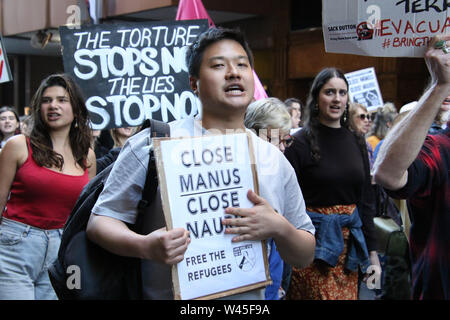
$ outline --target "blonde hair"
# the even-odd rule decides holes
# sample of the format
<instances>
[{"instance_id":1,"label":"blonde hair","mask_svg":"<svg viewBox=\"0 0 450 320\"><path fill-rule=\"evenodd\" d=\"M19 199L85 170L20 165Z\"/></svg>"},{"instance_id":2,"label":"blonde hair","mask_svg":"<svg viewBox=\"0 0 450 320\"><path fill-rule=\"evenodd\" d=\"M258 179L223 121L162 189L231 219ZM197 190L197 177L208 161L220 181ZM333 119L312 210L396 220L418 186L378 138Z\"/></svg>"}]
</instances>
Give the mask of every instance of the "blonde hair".
<instances>
[{"instance_id":1,"label":"blonde hair","mask_svg":"<svg viewBox=\"0 0 450 320\"><path fill-rule=\"evenodd\" d=\"M119 128L114 128L110 130L110 133L114 143L113 148L119 147L123 147L124 143L124 140L126 141L126 139L122 139L121 140L121 135L119 135L118 129L121 129ZM132 127L132 129L133 129L131 134L130 137L135 134L138 130L138 127Z\"/></svg>"},{"instance_id":2,"label":"blonde hair","mask_svg":"<svg viewBox=\"0 0 450 320\"><path fill-rule=\"evenodd\" d=\"M356 132L358 131L357 126L354 121L354 117L358 111L359 110L361 109L368 113L368 111L366 107L360 103L350 102L349 105L349 126L351 130Z\"/></svg>"},{"instance_id":3,"label":"blonde hair","mask_svg":"<svg viewBox=\"0 0 450 320\"><path fill-rule=\"evenodd\" d=\"M291 128L291 118L285 104L277 98L272 97L270 98L261 99L251 103L248 107L245 116L244 123L247 128L256 130L272 128L273 129L280 129L282 132L289 133Z\"/></svg>"}]
</instances>

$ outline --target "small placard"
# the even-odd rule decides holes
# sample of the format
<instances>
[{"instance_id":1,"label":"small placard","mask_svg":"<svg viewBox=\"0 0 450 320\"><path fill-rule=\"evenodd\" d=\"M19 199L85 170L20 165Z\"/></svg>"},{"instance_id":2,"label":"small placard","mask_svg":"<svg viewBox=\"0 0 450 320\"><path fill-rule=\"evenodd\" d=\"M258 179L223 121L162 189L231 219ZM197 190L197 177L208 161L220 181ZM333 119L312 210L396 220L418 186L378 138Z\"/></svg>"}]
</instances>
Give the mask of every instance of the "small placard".
<instances>
[{"instance_id":1,"label":"small placard","mask_svg":"<svg viewBox=\"0 0 450 320\"><path fill-rule=\"evenodd\" d=\"M350 97L353 102L362 104L371 112L375 110L379 107L383 107L383 100L377 79L374 67L372 67L364 69L345 74L345 76L349 84L349 93Z\"/></svg>"}]
</instances>

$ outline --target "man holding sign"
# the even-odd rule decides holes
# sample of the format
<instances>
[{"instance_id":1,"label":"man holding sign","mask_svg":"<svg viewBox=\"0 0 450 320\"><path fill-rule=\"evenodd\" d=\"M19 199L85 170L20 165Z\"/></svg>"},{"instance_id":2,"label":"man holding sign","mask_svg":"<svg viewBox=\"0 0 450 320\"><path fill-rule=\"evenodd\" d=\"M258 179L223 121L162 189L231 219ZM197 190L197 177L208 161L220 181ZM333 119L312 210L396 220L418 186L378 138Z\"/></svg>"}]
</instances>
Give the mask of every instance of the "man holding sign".
<instances>
[{"instance_id":1,"label":"man holding sign","mask_svg":"<svg viewBox=\"0 0 450 320\"><path fill-rule=\"evenodd\" d=\"M143 259L143 268L144 298L163 299L173 299L173 294L171 289L170 266L182 261L190 240L188 232L183 228L166 229L159 194L151 206L155 211L150 223L154 229L147 235L140 235L132 232L125 223L135 224L137 206L145 180L149 153L152 143L148 141L148 131L144 130L130 139L124 147L93 210L87 231L90 239L112 252L119 255L139 257ZM239 216L222 220L228 234L233 234L232 242L274 238L281 257L289 264L302 267L310 264L313 260L315 247L314 228L305 211L305 203L293 169L283 155L276 147L250 133L255 150L256 164L259 182L260 196L249 189L247 197L255 206L247 209L236 207L228 207L223 214ZM244 115L247 107L252 100L254 89L252 68L253 64L252 53L242 34L233 30L212 28L204 33L189 47L186 60L189 69L190 83L195 94L199 97L203 107L202 118L179 120L171 123L171 137L206 135L215 131L223 134L235 130L244 130ZM253 290L231 298L256 299L264 299L264 290Z\"/></svg>"}]
</instances>

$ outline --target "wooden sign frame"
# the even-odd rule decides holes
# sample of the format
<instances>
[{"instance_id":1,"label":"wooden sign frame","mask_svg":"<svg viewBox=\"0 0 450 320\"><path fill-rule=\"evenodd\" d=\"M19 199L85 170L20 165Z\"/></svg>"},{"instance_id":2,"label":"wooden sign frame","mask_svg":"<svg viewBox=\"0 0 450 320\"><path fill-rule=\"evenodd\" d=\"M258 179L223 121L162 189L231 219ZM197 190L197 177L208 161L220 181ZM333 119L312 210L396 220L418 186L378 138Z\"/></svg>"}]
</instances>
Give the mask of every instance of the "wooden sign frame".
<instances>
[{"instance_id":1,"label":"wooden sign frame","mask_svg":"<svg viewBox=\"0 0 450 320\"><path fill-rule=\"evenodd\" d=\"M170 203L169 200L168 187L163 162L164 161L161 149L161 143L167 140L175 140L207 138L213 136L222 136L220 135L215 134L211 135L198 137L173 137L153 138L153 148L156 159L157 170L163 209L166 222L167 229L170 230L173 228L173 223ZM193 298L195 300L200 300L215 299L224 297L249 291L270 285L272 282L270 277L269 266L265 241L261 241L262 254L265 272L265 280L222 291L200 296ZM259 187L253 143L250 134L246 133L247 138L250 163L252 174L254 188L254 192L259 194ZM182 299L181 289L179 279L179 271L177 265L172 266L172 278L174 293L174 297L177 301Z\"/></svg>"}]
</instances>

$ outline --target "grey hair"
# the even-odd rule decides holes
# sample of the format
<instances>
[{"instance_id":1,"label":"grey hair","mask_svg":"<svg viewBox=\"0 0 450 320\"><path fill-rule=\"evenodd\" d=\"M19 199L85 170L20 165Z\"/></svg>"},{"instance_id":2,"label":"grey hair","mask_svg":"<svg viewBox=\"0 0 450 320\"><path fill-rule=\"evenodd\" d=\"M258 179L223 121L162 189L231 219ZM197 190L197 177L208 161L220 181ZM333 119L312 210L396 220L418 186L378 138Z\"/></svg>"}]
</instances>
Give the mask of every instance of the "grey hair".
<instances>
[{"instance_id":1,"label":"grey hair","mask_svg":"<svg viewBox=\"0 0 450 320\"><path fill-rule=\"evenodd\" d=\"M371 129L368 134L368 136L374 135L383 140L392 125L395 118L398 114L397 110L394 104L390 102L386 102L383 107L378 108L375 117L373 121L373 125Z\"/></svg>"},{"instance_id":2,"label":"grey hair","mask_svg":"<svg viewBox=\"0 0 450 320\"><path fill-rule=\"evenodd\" d=\"M253 101L248 107L245 116L244 124L247 128L257 130L270 128L273 129L279 129L283 132L289 133L291 128L291 120L285 104L277 98L272 97Z\"/></svg>"}]
</instances>

